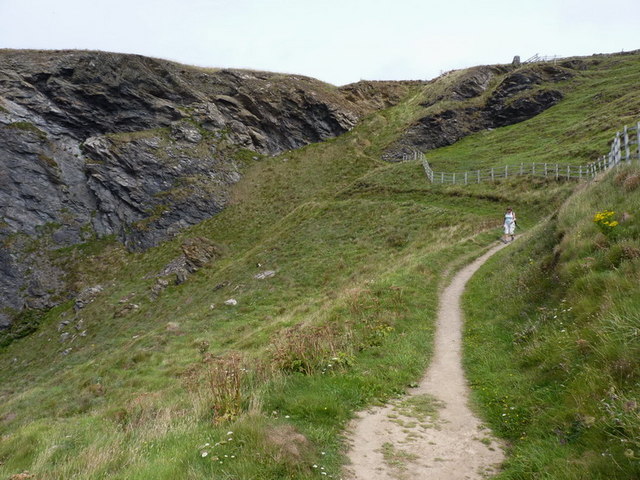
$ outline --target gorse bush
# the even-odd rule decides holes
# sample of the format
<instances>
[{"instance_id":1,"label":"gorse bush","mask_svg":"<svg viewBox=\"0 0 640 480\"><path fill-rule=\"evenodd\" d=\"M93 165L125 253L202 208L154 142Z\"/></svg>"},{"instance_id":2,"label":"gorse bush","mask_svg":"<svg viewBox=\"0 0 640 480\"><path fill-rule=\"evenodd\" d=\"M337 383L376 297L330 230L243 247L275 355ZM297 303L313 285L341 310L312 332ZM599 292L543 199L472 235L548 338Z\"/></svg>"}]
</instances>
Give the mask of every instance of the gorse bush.
<instances>
[{"instance_id":1,"label":"gorse bush","mask_svg":"<svg viewBox=\"0 0 640 480\"><path fill-rule=\"evenodd\" d=\"M593 221L601 232L607 236L611 236L613 234L614 230L620 223L615 219L615 211L606 210L601 212L596 213L593 218Z\"/></svg>"}]
</instances>

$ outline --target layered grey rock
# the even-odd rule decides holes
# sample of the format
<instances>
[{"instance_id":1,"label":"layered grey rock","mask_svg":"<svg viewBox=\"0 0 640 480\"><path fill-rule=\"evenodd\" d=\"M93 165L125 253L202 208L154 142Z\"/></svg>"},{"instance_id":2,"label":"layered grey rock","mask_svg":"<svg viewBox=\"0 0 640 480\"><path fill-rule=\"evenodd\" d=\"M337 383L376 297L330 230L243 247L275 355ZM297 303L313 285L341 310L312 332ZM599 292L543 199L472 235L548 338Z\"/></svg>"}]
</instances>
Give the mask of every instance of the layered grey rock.
<instances>
[{"instance_id":1,"label":"layered grey rock","mask_svg":"<svg viewBox=\"0 0 640 480\"><path fill-rule=\"evenodd\" d=\"M48 307L67 297L63 271L48 260L48 251L79 243L95 236L114 235L132 249L145 249L182 230L219 212L226 205L230 187L240 179L239 149L248 149L262 155L272 155L341 134L354 126L364 109L346 99L339 89L305 77L236 70L206 70L134 55L68 51L48 52L3 50L0 55L0 328L8 326L12 314L26 307Z\"/></svg>"}]
</instances>

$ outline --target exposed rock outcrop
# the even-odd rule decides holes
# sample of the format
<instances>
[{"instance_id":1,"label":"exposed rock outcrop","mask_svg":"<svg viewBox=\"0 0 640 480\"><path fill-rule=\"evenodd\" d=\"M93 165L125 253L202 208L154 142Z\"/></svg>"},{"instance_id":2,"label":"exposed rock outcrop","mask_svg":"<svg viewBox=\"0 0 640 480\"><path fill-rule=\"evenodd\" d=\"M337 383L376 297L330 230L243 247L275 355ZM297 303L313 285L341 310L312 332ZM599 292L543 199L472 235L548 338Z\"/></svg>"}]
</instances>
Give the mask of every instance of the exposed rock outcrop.
<instances>
[{"instance_id":1,"label":"exposed rock outcrop","mask_svg":"<svg viewBox=\"0 0 640 480\"><path fill-rule=\"evenodd\" d=\"M437 113L428 115L420 119L385 153L384 158L390 161L397 161L416 150L425 151L450 145L470 134L484 129L501 127L517 123L533 117L559 102L564 97L560 91L548 86L554 83L569 79L575 74L570 68L543 64L523 67L509 73L506 67L479 67L466 71L464 75L454 83L446 93L424 106L428 107L444 100L460 102L460 107L453 106ZM477 99L471 106L464 100ZM503 77L492 89L492 83Z\"/></svg>"},{"instance_id":2,"label":"exposed rock outcrop","mask_svg":"<svg viewBox=\"0 0 640 480\"><path fill-rule=\"evenodd\" d=\"M0 261L0 328L9 325L11 314L27 306L49 307L65 296L64 272L47 267L47 251L76 244L95 236L114 235L132 249L144 249L220 211L226 205L230 187L239 180L243 163L339 135L353 127L361 115L377 107L370 98L367 104L345 98L359 88L340 89L306 77L252 71L201 69L141 56L81 51L1 51L0 56ZM392 87L390 82L385 88L394 94L387 101L381 89L375 101L384 106L400 97L404 87Z\"/></svg>"}]
</instances>

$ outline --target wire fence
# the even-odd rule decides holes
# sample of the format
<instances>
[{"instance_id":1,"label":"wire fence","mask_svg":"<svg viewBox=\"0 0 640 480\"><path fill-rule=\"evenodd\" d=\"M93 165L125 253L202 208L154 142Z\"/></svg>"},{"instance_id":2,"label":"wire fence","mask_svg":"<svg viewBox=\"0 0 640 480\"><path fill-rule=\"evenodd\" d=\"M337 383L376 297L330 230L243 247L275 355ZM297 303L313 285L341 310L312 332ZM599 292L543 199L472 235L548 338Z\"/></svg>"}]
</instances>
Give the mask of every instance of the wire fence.
<instances>
[{"instance_id":1,"label":"wire fence","mask_svg":"<svg viewBox=\"0 0 640 480\"><path fill-rule=\"evenodd\" d=\"M478 183L512 177L525 175L537 177L553 178L557 180L575 180L592 179L599 173L625 162L636 160L640 161L640 121L632 127L625 126L623 130L617 133L612 143L609 153L586 165L573 165L545 163L534 163L515 165L510 165L460 172L437 172L432 169L422 152L416 152L402 157L408 160L412 158L416 160L421 160L427 177L432 183L451 184L463 184Z\"/></svg>"}]
</instances>

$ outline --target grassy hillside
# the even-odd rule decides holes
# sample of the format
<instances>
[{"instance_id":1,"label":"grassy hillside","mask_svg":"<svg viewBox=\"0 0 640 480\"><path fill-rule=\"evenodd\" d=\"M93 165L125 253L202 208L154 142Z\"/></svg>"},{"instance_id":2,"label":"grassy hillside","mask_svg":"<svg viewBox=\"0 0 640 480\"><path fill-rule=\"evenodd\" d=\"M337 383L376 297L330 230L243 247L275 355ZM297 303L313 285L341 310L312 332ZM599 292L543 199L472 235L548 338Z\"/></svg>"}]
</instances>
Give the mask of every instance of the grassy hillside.
<instances>
[{"instance_id":1,"label":"grassy hillside","mask_svg":"<svg viewBox=\"0 0 640 480\"><path fill-rule=\"evenodd\" d=\"M437 82L417 88L398 106L369 115L356 129L338 138L267 159L245 162L245 176L235 190L233 204L218 216L145 253L133 255L107 239L56 253L57 261L75 265L77 284L103 286L92 302L76 312L71 301L42 315L39 330L0 349L0 476L7 477L26 470L36 478L256 478L264 479L338 477L344 459L340 433L355 410L398 394L418 378L428 362L437 294L449 274L496 241L505 204L513 205L527 230L551 216L577 185L519 178L499 184L449 187L429 185L418 163L387 164L379 160L383 150L426 110L420 105L444 87ZM638 111L638 98L628 96L628 86L640 82L639 56L604 57L565 86L565 100L534 119L508 128L473 135L453 146L429 153L442 170L536 158L535 138L548 140L537 156L564 159L570 147L576 160L605 152L612 130ZM220 256L181 283L152 294L159 272L182 252L181 245L189 239L215 245ZM587 101L605 89L608 102L596 103ZM276 274L260 280L254 276L269 269ZM507 251L527 246L523 241Z\"/></svg>"},{"instance_id":2,"label":"grassy hillside","mask_svg":"<svg viewBox=\"0 0 640 480\"><path fill-rule=\"evenodd\" d=\"M466 138L455 144L429 153L427 157L434 170L451 171L482 168L498 165L518 165L522 163L556 163L577 165L589 163L608 152L607 144L624 124L636 124L640 110L640 97L637 92L638 72L638 56L634 55L597 57L589 61L587 69L580 72L576 77L553 85L565 95L562 104L548 110L524 123L483 132Z\"/></svg>"},{"instance_id":3,"label":"grassy hillside","mask_svg":"<svg viewBox=\"0 0 640 480\"><path fill-rule=\"evenodd\" d=\"M638 362L640 355L640 220L637 215L640 205L640 166L635 165L610 172L596 183L577 190L555 215L539 225L529 236L503 252L471 282L466 299L468 319L466 338L467 366L476 397L496 430L511 442L511 454L501 478L608 479L627 479L640 477L640 370ZM596 216L605 211L613 212L610 219L600 220Z\"/></svg>"}]
</instances>

